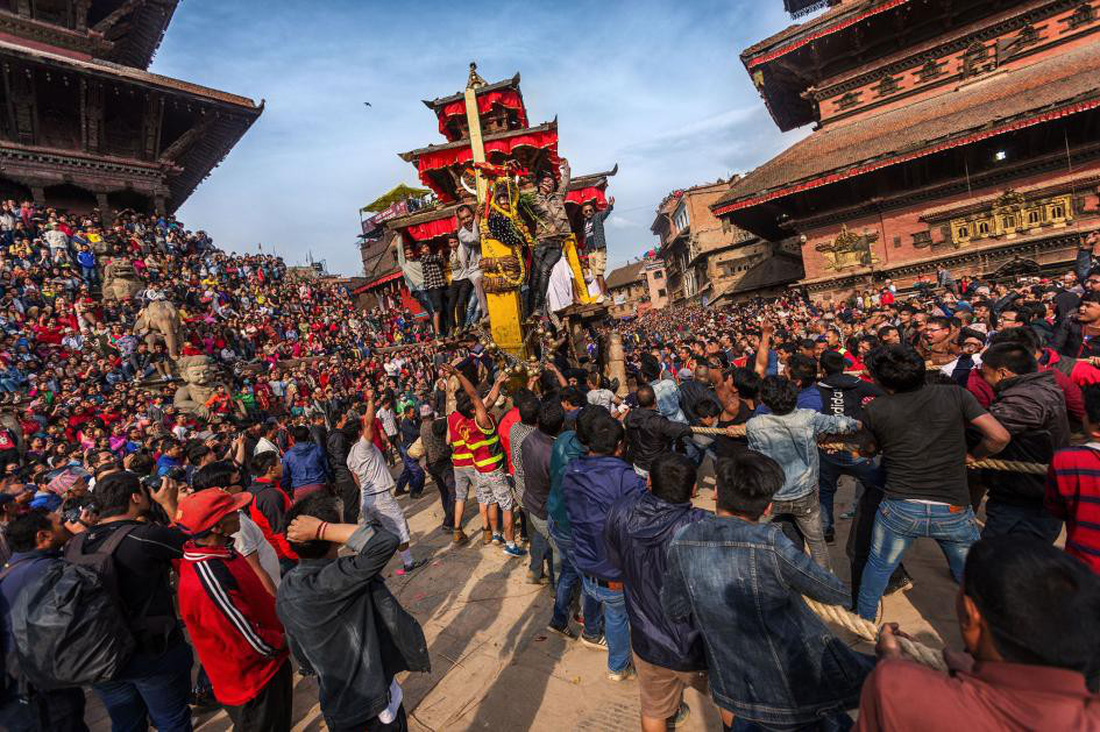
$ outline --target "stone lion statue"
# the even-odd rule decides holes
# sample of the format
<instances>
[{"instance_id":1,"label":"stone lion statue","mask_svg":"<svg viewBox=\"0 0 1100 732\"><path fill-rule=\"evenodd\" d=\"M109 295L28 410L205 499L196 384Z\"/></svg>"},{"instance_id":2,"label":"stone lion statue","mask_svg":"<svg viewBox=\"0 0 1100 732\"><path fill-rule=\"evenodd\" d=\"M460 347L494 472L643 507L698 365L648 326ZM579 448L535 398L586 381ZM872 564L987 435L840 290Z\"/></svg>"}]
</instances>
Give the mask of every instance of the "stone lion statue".
<instances>
[{"instance_id":1,"label":"stone lion statue","mask_svg":"<svg viewBox=\"0 0 1100 732\"><path fill-rule=\"evenodd\" d=\"M132 264L128 260L115 258L108 261L103 270L102 296L104 300L123 300L132 299L146 286L134 269Z\"/></svg>"},{"instance_id":2,"label":"stone lion statue","mask_svg":"<svg viewBox=\"0 0 1100 732\"><path fill-rule=\"evenodd\" d=\"M205 419L210 417L210 411L205 405L217 393L219 386L226 386L221 380L217 367L213 359L204 355L180 357L176 362L180 377L186 383L177 389L172 403L182 412L196 414Z\"/></svg>"},{"instance_id":3,"label":"stone lion statue","mask_svg":"<svg viewBox=\"0 0 1100 732\"><path fill-rule=\"evenodd\" d=\"M172 359L178 359L181 330L181 319L175 306L167 300L158 300L149 303L141 310L135 322L134 331L136 335L143 336L150 349L159 341L163 341L166 345L169 354Z\"/></svg>"}]
</instances>

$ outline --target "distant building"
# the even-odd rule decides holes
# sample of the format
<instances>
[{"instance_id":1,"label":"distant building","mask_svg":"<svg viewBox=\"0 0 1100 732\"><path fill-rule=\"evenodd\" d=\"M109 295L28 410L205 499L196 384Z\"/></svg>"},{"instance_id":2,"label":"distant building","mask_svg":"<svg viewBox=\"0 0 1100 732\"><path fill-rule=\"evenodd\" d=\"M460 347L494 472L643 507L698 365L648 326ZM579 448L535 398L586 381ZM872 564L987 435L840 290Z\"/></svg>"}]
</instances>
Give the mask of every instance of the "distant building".
<instances>
[{"instance_id":1,"label":"distant building","mask_svg":"<svg viewBox=\"0 0 1100 732\"><path fill-rule=\"evenodd\" d=\"M616 269L607 274L605 280L611 300L609 311L611 316L618 319L636 316L650 309L651 305L648 280L643 270L646 262L635 262Z\"/></svg>"},{"instance_id":2,"label":"distant building","mask_svg":"<svg viewBox=\"0 0 1100 732\"><path fill-rule=\"evenodd\" d=\"M651 230L659 239L658 255L664 264L668 302L674 305L711 303L721 300L738 300L782 288L803 276L796 249L773 244L716 217L710 208L729 190L730 181L720 181L675 191L659 205Z\"/></svg>"},{"instance_id":3,"label":"distant building","mask_svg":"<svg viewBox=\"0 0 1100 732\"><path fill-rule=\"evenodd\" d=\"M657 310L663 309L668 305L669 299L667 290L666 269L662 259L645 261L641 271L646 281L650 302L650 309Z\"/></svg>"}]
</instances>

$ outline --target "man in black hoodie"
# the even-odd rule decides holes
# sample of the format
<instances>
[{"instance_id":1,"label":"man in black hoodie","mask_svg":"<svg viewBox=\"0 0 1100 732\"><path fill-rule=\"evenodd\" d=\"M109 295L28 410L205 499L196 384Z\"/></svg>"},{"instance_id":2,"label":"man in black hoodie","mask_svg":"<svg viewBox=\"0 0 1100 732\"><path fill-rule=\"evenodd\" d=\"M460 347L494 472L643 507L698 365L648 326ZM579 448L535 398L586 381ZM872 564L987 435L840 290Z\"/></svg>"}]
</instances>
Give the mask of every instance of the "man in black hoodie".
<instances>
[{"instance_id":1,"label":"man in black hoodie","mask_svg":"<svg viewBox=\"0 0 1100 732\"><path fill-rule=\"evenodd\" d=\"M351 448L357 439L358 414L353 412L344 412L336 419L333 430L326 437L326 449L329 465L333 467L334 480L337 496L343 501L343 518L345 523L354 524L358 522L360 510L360 490L347 467L347 458Z\"/></svg>"},{"instance_id":2,"label":"man in black hoodie","mask_svg":"<svg viewBox=\"0 0 1100 732\"><path fill-rule=\"evenodd\" d=\"M846 416L858 420L863 418L863 405L884 393L879 387L856 376L843 373L846 362L843 355L836 351L826 351L821 355L820 363L825 376L816 386L821 395L823 413ZM883 473L876 460L853 456L848 452L821 453L819 483L823 527L827 544L835 541L834 515L833 506L838 480L841 475L850 475L867 487L874 487L881 491L884 481Z\"/></svg>"},{"instance_id":3,"label":"man in black hoodie","mask_svg":"<svg viewBox=\"0 0 1100 732\"><path fill-rule=\"evenodd\" d=\"M608 560L622 571L635 667L638 675L643 732L664 730L669 719L679 726L686 718L689 710L682 700L684 688L691 686L701 691L706 689L706 663L701 634L691 623L670 620L662 609L660 597L667 565L668 546L682 527L708 516L708 512L692 507L691 500L697 474L694 464L687 457L664 451L650 465L649 492L625 497L614 504L608 515L605 533Z\"/></svg>"}]
</instances>

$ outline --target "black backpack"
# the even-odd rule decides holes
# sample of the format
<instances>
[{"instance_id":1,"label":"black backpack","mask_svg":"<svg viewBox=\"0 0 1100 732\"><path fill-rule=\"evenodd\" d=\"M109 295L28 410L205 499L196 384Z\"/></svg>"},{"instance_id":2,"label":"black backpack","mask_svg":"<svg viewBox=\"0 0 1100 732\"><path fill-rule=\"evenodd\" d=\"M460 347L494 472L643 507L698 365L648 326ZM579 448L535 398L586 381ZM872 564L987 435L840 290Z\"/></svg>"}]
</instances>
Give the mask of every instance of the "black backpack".
<instances>
[{"instance_id":1,"label":"black backpack","mask_svg":"<svg viewBox=\"0 0 1100 732\"><path fill-rule=\"evenodd\" d=\"M47 690L89 685L113 679L130 659L136 644L119 599L117 578L113 555L118 546L136 526L126 526L118 528L95 552L83 553L86 534L80 534L69 542L65 554L67 561L57 561L18 595L11 617L19 672L23 680L42 690Z\"/></svg>"}]
</instances>

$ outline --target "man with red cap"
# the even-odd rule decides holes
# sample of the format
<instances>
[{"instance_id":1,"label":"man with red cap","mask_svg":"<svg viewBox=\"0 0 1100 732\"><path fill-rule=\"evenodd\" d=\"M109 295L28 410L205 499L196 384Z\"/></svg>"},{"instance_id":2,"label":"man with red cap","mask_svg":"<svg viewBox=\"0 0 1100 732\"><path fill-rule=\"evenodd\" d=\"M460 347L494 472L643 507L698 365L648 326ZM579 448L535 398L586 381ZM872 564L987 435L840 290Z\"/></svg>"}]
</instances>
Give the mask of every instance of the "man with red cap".
<instances>
[{"instance_id":1,"label":"man with red cap","mask_svg":"<svg viewBox=\"0 0 1100 732\"><path fill-rule=\"evenodd\" d=\"M207 489L180 500L175 523L191 538L185 545L179 573L179 611L218 700L226 710L237 730L290 731L293 683L284 629L275 612L275 598L268 592L249 563L232 548L232 536L241 528L238 513L254 499L251 493L232 494L220 488Z\"/></svg>"}]
</instances>

